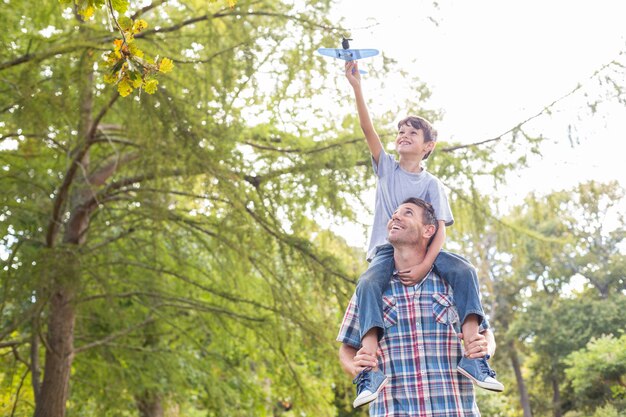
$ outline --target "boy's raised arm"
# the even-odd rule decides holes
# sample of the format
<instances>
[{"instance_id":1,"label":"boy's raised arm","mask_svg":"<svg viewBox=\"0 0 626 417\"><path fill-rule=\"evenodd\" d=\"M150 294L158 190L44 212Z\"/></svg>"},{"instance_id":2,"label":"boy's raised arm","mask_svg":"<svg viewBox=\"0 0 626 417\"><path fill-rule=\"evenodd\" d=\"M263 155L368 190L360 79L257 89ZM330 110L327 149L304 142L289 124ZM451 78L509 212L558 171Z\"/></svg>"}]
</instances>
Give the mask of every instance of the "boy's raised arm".
<instances>
[{"instance_id":1,"label":"boy's raised arm","mask_svg":"<svg viewBox=\"0 0 626 417\"><path fill-rule=\"evenodd\" d=\"M360 124L362 130L364 134L371 154L376 164L378 164L380 154L382 150L382 144L370 118L361 87L361 79L358 67L357 61L347 61L345 65L345 71L346 77L353 88L355 97Z\"/></svg>"}]
</instances>

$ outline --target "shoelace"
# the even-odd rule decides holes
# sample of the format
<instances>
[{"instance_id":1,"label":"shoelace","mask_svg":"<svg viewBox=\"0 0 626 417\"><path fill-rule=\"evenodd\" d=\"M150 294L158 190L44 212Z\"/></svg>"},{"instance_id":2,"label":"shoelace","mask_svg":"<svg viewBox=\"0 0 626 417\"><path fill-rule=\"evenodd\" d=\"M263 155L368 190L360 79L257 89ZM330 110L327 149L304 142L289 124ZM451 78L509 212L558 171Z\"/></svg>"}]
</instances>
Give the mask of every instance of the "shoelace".
<instances>
[{"instance_id":1,"label":"shoelace","mask_svg":"<svg viewBox=\"0 0 626 417\"><path fill-rule=\"evenodd\" d=\"M362 386L370 382L371 377L370 372L371 368L367 368L365 369L359 373L353 381L353 383L357 385L357 392L361 392L362 388Z\"/></svg>"},{"instance_id":2,"label":"shoelace","mask_svg":"<svg viewBox=\"0 0 626 417\"><path fill-rule=\"evenodd\" d=\"M487 373L490 377L494 378L496 376L496 372L492 369L489 367L487 362L488 356L483 358L479 362L481 370L485 373Z\"/></svg>"}]
</instances>

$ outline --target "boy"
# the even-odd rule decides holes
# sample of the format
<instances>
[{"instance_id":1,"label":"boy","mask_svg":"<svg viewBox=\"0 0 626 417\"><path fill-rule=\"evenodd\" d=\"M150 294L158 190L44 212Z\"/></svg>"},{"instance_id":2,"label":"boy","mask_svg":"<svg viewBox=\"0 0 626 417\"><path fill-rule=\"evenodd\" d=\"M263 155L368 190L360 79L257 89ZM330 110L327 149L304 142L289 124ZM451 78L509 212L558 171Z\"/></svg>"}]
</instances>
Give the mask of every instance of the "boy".
<instances>
[{"instance_id":1,"label":"boy","mask_svg":"<svg viewBox=\"0 0 626 417\"><path fill-rule=\"evenodd\" d=\"M409 269L396 272L402 283L408 286L417 285L433 267L438 274L450 284L453 289L465 344L471 343L477 337L484 315L480 301L477 273L474 267L460 256L441 250L445 240L445 227L454 223L442 183L435 177L424 170L421 163L435 149L437 133L426 119L411 116L400 121L395 143L399 158L398 162L384 151L381 141L371 121L361 88L361 81L357 61L348 61L345 66L347 78L354 91L360 123L372 156L374 168L378 178L374 222L367 257L370 262L368 269L359 279L356 291L362 348L369 354L376 355L379 340L383 337L385 327L382 295L394 271L393 249L386 240L387 233L386 226L392 215L401 202L410 197L422 198L434 207L439 225L437 233L433 237L423 262ZM459 362L457 370L482 388L495 391L503 391L503 385L495 379L495 373L489 366L485 358L471 359L465 357ZM364 370L354 381L359 381L354 407L362 406L374 400L387 382L387 377L377 368Z\"/></svg>"}]
</instances>

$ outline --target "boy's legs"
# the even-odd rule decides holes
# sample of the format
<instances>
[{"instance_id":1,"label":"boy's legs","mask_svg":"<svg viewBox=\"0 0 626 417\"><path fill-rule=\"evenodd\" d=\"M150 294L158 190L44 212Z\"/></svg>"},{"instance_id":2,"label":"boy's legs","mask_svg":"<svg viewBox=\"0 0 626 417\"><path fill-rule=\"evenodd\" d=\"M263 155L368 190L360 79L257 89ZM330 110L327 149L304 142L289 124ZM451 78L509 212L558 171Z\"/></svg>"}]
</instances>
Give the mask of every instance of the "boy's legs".
<instances>
[{"instance_id":1,"label":"boy's legs","mask_svg":"<svg viewBox=\"0 0 626 417\"><path fill-rule=\"evenodd\" d=\"M464 325L470 315L475 315L471 320L475 326L474 332L478 333L478 327L483 321L485 316L480 299L480 293L477 274L474 266L462 257L456 254L445 251L441 251L434 262L434 268L436 273L441 277L453 288L454 294L454 299L461 323Z\"/></svg>"},{"instance_id":2,"label":"boy's legs","mask_svg":"<svg viewBox=\"0 0 626 417\"><path fill-rule=\"evenodd\" d=\"M378 341L382 338L384 332L383 309L383 303L382 299L383 293L388 285L394 269L393 248L391 245L384 245L378 249L368 268L361 276L358 281L356 289L360 335L363 347L365 347L369 354L376 354ZM367 338L367 343L363 342Z\"/></svg>"},{"instance_id":3,"label":"boy's legs","mask_svg":"<svg viewBox=\"0 0 626 417\"><path fill-rule=\"evenodd\" d=\"M475 267L461 256L442 250L434 262L434 269L454 290L454 299L461 322L461 326L464 340L469 343L479 335L480 324L484 321L485 316L480 299L480 294L477 274ZM485 358L477 359L463 358L459 364L459 371L469 378L480 387L496 391L502 391L504 386L495 379L495 373L489 366Z\"/></svg>"},{"instance_id":4,"label":"boy's legs","mask_svg":"<svg viewBox=\"0 0 626 417\"><path fill-rule=\"evenodd\" d=\"M390 245L384 245L378 249L368 268L361 276L357 284L356 293L360 334L362 347L369 353L376 355L378 343L384 332L383 307L382 295L390 281L394 268L393 249ZM354 381L357 385L357 397L353 404L355 408L366 404L374 400L387 382L387 378L377 368L373 370L367 369L359 374Z\"/></svg>"}]
</instances>

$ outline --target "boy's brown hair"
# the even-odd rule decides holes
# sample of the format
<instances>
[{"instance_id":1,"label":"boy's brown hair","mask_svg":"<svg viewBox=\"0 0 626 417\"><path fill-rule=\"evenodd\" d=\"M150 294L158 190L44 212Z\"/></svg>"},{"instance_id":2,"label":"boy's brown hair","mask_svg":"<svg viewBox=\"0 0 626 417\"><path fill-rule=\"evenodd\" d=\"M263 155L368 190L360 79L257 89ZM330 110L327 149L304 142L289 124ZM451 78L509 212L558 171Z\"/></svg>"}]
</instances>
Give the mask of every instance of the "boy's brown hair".
<instances>
[{"instance_id":1,"label":"boy's brown hair","mask_svg":"<svg viewBox=\"0 0 626 417\"><path fill-rule=\"evenodd\" d=\"M424 142L437 142L437 132L429 121L421 117L417 116L408 116L400 121L398 124L398 129L405 125L409 125L417 129L422 129L424 136ZM430 152L425 155L423 159L427 159L431 152Z\"/></svg>"}]
</instances>

